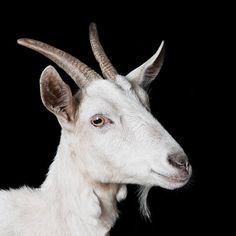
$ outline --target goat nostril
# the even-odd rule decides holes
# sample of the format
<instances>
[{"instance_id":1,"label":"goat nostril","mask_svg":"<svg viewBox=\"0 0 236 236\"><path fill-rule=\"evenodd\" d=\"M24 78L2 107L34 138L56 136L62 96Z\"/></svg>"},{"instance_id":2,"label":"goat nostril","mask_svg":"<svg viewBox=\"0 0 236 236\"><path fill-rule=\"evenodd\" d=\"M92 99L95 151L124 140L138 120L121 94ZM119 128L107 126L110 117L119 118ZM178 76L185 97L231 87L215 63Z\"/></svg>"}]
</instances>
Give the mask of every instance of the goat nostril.
<instances>
[{"instance_id":1,"label":"goat nostril","mask_svg":"<svg viewBox=\"0 0 236 236\"><path fill-rule=\"evenodd\" d=\"M180 166L186 166L186 161L182 159L180 160L176 160L176 163Z\"/></svg>"},{"instance_id":2,"label":"goat nostril","mask_svg":"<svg viewBox=\"0 0 236 236\"><path fill-rule=\"evenodd\" d=\"M172 166L183 169L188 169L189 167L189 163L186 155L184 155L181 153L182 154L177 153L176 154L172 154L168 156L168 161Z\"/></svg>"}]
</instances>

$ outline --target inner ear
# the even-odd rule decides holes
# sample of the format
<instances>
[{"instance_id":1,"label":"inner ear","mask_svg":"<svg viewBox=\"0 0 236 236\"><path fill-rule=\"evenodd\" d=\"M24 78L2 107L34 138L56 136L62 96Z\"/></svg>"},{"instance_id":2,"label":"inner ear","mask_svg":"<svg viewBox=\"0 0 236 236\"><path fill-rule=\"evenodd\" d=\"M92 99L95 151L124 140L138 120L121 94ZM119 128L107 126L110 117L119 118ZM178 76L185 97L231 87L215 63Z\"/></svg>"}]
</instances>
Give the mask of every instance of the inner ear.
<instances>
[{"instance_id":1,"label":"inner ear","mask_svg":"<svg viewBox=\"0 0 236 236\"><path fill-rule=\"evenodd\" d=\"M163 40L160 46L154 55L140 66L129 73L126 77L128 80L133 81L142 87L146 90L148 89L148 87L152 81L156 78L160 71L163 64L165 51L164 42Z\"/></svg>"},{"instance_id":2,"label":"inner ear","mask_svg":"<svg viewBox=\"0 0 236 236\"><path fill-rule=\"evenodd\" d=\"M74 120L75 107L75 103L73 98L72 93L68 85L64 83L60 76L57 72L54 67L50 66L48 66L42 73L40 80L40 84L41 98L43 103L47 109L56 115L59 120L65 121L69 122Z\"/></svg>"}]
</instances>

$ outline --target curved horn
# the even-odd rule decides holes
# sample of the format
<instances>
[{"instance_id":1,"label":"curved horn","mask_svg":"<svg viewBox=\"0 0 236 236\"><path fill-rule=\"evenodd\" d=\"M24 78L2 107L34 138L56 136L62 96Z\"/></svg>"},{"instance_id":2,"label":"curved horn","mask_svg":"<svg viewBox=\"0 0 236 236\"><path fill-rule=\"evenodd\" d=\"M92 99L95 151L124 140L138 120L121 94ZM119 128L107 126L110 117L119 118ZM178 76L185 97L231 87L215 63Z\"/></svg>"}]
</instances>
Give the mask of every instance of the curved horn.
<instances>
[{"instance_id":1,"label":"curved horn","mask_svg":"<svg viewBox=\"0 0 236 236\"><path fill-rule=\"evenodd\" d=\"M89 28L90 34L90 42L92 49L94 55L96 59L99 64L103 74L106 79L115 79L117 74L118 74L116 70L111 63L106 54L103 48L100 43L98 35L97 28L95 23L91 23Z\"/></svg>"},{"instance_id":2,"label":"curved horn","mask_svg":"<svg viewBox=\"0 0 236 236\"><path fill-rule=\"evenodd\" d=\"M79 60L68 53L65 52L59 49L42 42L36 40L24 38L16 40L18 41L16 42L21 45L25 46L38 52L42 54L54 62L60 67L67 73L68 73L75 82L81 88L85 86L92 80L98 79L102 79L102 77L97 73Z\"/></svg>"}]
</instances>

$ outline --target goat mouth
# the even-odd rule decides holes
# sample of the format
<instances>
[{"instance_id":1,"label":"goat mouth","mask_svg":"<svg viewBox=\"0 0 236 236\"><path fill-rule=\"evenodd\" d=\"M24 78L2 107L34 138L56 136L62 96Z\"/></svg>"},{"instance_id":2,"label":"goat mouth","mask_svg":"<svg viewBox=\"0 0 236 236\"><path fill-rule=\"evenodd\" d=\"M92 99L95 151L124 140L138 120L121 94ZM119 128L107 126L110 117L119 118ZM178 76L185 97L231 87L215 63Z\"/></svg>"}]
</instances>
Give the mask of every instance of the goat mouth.
<instances>
[{"instance_id":1,"label":"goat mouth","mask_svg":"<svg viewBox=\"0 0 236 236\"><path fill-rule=\"evenodd\" d=\"M185 183L189 180L190 176L189 174L183 177L175 175L172 175L168 176L160 173L152 169L151 168L151 173L152 173L159 176L163 179L167 180L168 182L177 183Z\"/></svg>"}]
</instances>

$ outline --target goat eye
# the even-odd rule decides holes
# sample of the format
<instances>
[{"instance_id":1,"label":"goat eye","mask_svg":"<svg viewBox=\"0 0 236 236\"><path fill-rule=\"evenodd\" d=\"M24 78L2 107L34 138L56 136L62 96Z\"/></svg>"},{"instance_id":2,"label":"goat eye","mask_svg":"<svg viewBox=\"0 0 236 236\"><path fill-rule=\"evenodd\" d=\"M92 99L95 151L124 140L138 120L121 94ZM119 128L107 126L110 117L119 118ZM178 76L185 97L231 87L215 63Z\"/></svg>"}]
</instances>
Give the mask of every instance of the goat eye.
<instances>
[{"instance_id":1,"label":"goat eye","mask_svg":"<svg viewBox=\"0 0 236 236\"><path fill-rule=\"evenodd\" d=\"M103 127L106 123L106 118L100 115L96 115L92 117L91 120L91 124L96 127Z\"/></svg>"}]
</instances>

